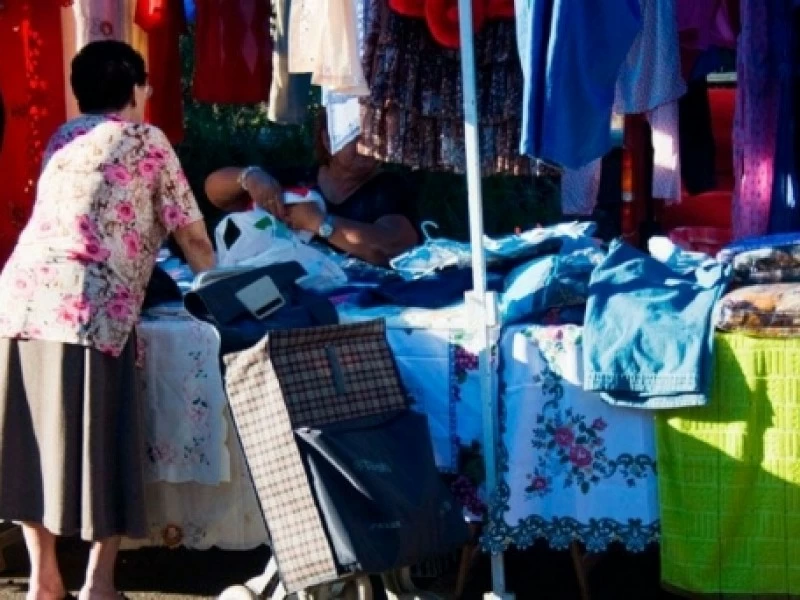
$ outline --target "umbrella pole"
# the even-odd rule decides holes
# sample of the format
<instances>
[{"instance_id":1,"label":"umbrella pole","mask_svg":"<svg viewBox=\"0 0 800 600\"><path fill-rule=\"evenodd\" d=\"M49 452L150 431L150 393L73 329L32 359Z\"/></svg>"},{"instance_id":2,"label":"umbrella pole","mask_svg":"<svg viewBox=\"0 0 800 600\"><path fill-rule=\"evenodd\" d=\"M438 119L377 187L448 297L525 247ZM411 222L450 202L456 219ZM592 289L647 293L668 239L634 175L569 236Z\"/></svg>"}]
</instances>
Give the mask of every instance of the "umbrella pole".
<instances>
[{"instance_id":1,"label":"umbrella pole","mask_svg":"<svg viewBox=\"0 0 800 600\"><path fill-rule=\"evenodd\" d=\"M476 328L479 345L479 367L483 431L483 448L486 476L486 489L490 496L494 495L497 485L497 473L498 413L495 376L491 363L491 346L499 340L496 297L492 292L487 293L486 264L483 244L484 230L482 204L475 64L471 0L459 0L460 44L463 91L467 189L468 193L470 236L472 255L473 290L467 294L467 304L471 324ZM492 591L484 595L485 600L513 600L514 596L505 591L504 558L502 552L491 555Z\"/></svg>"}]
</instances>

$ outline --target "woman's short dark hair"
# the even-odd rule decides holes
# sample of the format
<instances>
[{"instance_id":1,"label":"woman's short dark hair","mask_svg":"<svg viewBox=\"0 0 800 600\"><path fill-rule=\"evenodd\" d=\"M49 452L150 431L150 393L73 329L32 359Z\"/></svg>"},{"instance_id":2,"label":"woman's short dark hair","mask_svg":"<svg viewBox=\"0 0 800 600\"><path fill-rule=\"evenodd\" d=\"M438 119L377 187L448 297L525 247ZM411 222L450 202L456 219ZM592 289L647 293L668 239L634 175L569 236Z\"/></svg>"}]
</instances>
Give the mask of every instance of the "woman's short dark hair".
<instances>
[{"instance_id":1,"label":"woman's short dark hair","mask_svg":"<svg viewBox=\"0 0 800 600\"><path fill-rule=\"evenodd\" d=\"M82 113L99 113L120 110L126 107L132 99L134 87L146 84L147 76L145 62L142 56L128 44L114 40L104 40L90 43L80 50L71 63L71 85Z\"/></svg>"}]
</instances>

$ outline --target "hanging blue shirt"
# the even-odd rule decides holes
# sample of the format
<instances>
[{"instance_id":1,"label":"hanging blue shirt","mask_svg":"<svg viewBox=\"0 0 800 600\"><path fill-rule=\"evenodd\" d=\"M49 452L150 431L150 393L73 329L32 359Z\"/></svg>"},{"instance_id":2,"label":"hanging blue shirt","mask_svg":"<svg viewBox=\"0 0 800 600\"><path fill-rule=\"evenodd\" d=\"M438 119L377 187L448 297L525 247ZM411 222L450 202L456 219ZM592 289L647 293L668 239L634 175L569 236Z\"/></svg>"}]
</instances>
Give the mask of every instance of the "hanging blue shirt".
<instances>
[{"instance_id":1,"label":"hanging blue shirt","mask_svg":"<svg viewBox=\"0 0 800 600\"><path fill-rule=\"evenodd\" d=\"M640 0L515 0L518 47L524 76L522 135L520 150L522 154L557 163L569 168L578 168L607 153L611 147L610 124L616 83L620 69L642 24Z\"/></svg>"}]
</instances>

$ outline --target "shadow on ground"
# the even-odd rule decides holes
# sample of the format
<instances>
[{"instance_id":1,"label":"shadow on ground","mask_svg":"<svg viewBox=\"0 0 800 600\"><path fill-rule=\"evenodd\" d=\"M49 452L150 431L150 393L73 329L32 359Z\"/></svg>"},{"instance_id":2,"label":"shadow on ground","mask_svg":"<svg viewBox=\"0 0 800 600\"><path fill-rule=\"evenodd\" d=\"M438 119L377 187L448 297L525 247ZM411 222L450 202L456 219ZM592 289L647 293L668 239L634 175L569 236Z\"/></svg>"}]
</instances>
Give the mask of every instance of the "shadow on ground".
<instances>
[{"instance_id":1,"label":"shadow on ground","mask_svg":"<svg viewBox=\"0 0 800 600\"><path fill-rule=\"evenodd\" d=\"M241 583L262 571L268 557L268 550L264 549L242 552L146 549L121 553L117 575L118 586L134 600L164 597L176 598L213 598L228 586ZM516 593L517 600L581 600L570 553L553 551L541 543L526 551L510 551L506 555L508 589ZM635 555L614 547L598 559L588 574L592 600L667 600L675 597L660 589L657 546ZM8 570L0 576L0 598L23 598L28 567L23 547L16 546L6 552ZM60 560L69 590L79 589L88 546L68 539L60 544ZM470 575L463 600L479 600L490 587L490 571L488 558L482 555L476 562ZM455 564L436 577L418 580L421 586L438 591L451 590L455 579Z\"/></svg>"}]
</instances>

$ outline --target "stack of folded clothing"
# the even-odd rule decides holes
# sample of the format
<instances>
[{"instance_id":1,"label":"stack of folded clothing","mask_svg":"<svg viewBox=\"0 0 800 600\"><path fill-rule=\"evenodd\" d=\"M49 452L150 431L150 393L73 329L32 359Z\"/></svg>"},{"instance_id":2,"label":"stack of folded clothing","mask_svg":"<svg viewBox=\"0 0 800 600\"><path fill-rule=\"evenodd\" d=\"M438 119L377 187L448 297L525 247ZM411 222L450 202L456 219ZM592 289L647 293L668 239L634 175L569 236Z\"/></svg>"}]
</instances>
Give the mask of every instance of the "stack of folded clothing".
<instances>
[{"instance_id":1,"label":"stack of folded clothing","mask_svg":"<svg viewBox=\"0 0 800 600\"><path fill-rule=\"evenodd\" d=\"M794 336L800 334L800 233L789 233L748 238L732 243L719 252L718 259L732 266L737 288L723 297L717 311L717 328L724 331L735 331L770 337Z\"/></svg>"},{"instance_id":2,"label":"stack of folded clothing","mask_svg":"<svg viewBox=\"0 0 800 600\"><path fill-rule=\"evenodd\" d=\"M665 263L616 240L611 244L608 255L592 273L583 334L584 368L584 390L598 392L610 404L649 409L664 409L703 405L707 403L711 382L713 330L712 314L730 279L730 267L708 258L695 266Z\"/></svg>"}]
</instances>

